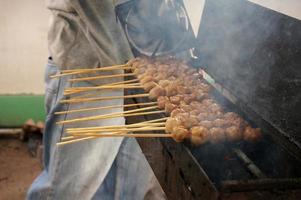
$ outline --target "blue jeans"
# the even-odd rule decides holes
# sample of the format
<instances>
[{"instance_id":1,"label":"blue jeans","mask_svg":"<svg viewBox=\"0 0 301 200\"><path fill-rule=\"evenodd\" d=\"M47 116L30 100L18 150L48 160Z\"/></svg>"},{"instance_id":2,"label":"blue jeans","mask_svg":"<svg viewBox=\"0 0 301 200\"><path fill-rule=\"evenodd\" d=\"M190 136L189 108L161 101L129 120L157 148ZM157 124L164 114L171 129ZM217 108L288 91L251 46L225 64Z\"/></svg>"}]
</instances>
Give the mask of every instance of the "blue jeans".
<instances>
[{"instance_id":1,"label":"blue jeans","mask_svg":"<svg viewBox=\"0 0 301 200\"><path fill-rule=\"evenodd\" d=\"M135 139L125 138L103 138L87 140L72 144L57 147L56 144L64 135L65 129L69 127L82 127L108 125L124 124L124 118L116 118L103 120L89 121L67 125L56 125L57 121L67 119L122 111L122 108L118 108L80 113L75 113L63 115L54 115L53 112L65 110L123 104L123 100L119 99L115 100L73 104L62 104L58 102L63 98L63 92L65 88L73 86L92 86L87 82L80 82L72 84L68 81L69 77L65 77L57 79L50 79L49 76L59 72L57 67L50 63L46 67L46 89L45 96L47 116L46 120L44 136L44 170L36 179L31 186L27 195L27 199L32 200L38 199L57 200L82 200L97 199L106 200L165 199L164 194ZM123 95L123 91L114 91L107 92L98 91L94 94L98 96L119 95Z\"/></svg>"}]
</instances>

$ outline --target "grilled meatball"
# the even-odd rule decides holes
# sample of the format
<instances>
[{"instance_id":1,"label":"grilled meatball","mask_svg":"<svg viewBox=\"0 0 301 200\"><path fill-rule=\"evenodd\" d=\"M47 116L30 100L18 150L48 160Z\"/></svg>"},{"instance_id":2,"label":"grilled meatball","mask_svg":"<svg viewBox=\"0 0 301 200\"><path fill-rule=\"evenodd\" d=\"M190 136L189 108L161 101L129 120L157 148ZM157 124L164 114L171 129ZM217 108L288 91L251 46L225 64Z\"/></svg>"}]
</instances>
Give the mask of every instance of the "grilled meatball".
<instances>
[{"instance_id":1,"label":"grilled meatball","mask_svg":"<svg viewBox=\"0 0 301 200\"><path fill-rule=\"evenodd\" d=\"M163 88L160 86L156 86L150 90L149 94L149 98L153 100L157 99L159 96L165 96L165 92L164 88Z\"/></svg>"},{"instance_id":2,"label":"grilled meatball","mask_svg":"<svg viewBox=\"0 0 301 200\"><path fill-rule=\"evenodd\" d=\"M213 127L213 122L212 121L204 120L202 121L200 121L200 125L201 125L206 128L209 129Z\"/></svg>"},{"instance_id":3,"label":"grilled meatball","mask_svg":"<svg viewBox=\"0 0 301 200\"><path fill-rule=\"evenodd\" d=\"M175 84L172 83L168 85L165 87L166 92L166 96L172 96L177 95L177 89Z\"/></svg>"},{"instance_id":4,"label":"grilled meatball","mask_svg":"<svg viewBox=\"0 0 301 200\"><path fill-rule=\"evenodd\" d=\"M156 86L155 82L151 81L149 82L148 82L144 84L142 84L144 90L148 92L153 88Z\"/></svg>"},{"instance_id":5,"label":"grilled meatball","mask_svg":"<svg viewBox=\"0 0 301 200\"><path fill-rule=\"evenodd\" d=\"M168 97L164 96L159 96L157 99L157 103L159 108L162 109L166 108L165 107L166 102L170 101L169 100Z\"/></svg>"},{"instance_id":6,"label":"grilled meatball","mask_svg":"<svg viewBox=\"0 0 301 200\"><path fill-rule=\"evenodd\" d=\"M170 84L171 82L168 80L159 80L158 84L162 87L164 88Z\"/></svg>"},{"instance_id":7,"label":"grilled meatball","mask_svg":"<svg viewBox=\"0 0 301 200\"><path fill-rule=\"evenodd\" d=\"M184 140L184 139L189 137L190 135L189 131L185 128L181 126L178 126L174 128L172 133L173 135L173 139L178 142L180 142Z\"/></svg>"},{"instance_id":8,"label":"grilled meatball","mask_svg":"<svg viewBox=\"0 0 301 200\"><path fill-rule=\"evenodd\" d=\"M169 114L175 109L177 108L177 105L173 104L170 102L166 102L165 105L165 112Z\"/></svg>"},{"instance_id":9,"label":"grilled meatball","mask_svg":"<svg viewBox=\"0 0 301 200\"><path fill-rule=\"evenodd\" d=\"M148 82L153 81L153 77L149 75L146 76L144 76L141 80L140 78L140 82L142 85Z\"/></svg>"},{"instance_id":10,"label":"grilled meatball","mask_svg":"<svg viewBox=\"0 0 301 200\"><path fill-rule=\"evenodd\" d=\"M216 127L221 127L222 128L228 125L228 121L227 121L223 119L217 119L213 120L213 125Z\"/></svg>"},{"instance_id":11,"label":"grilled meatball","mask_svg":"<svg viewBox=\"0 0 301 200\"><path fill-rule=\"evenodd\" d=\"M193 110L188 113L191 115L193 115L198 116L201 112L201 110L197 109L194 108Z\"/></svg>"},{"instance_id":12,"label":"grilled meatball","mask_svg":"<svg viewBox=\"0 0 301 200\"><path fill-rule=\"evenodd\" d=\"M252 142L259 140L261 136L261 132L259 128L253 128L249 126L247 126L244 131L243 134L244 140L246 140Z\"/></svg>"},{"instance_id":13,"label":"grilled meatball","mask_svg":"<svg viewBox=\"0 0 301 200\"><path fill-rule=\"evenodd\" d=\"M196 94L194 93L190 93L192 94L186 94L184 95L184 99L183 99L186 104L190 104L191 102L196 100Z\"/></svg>"},{"instance_id":14,"label":"grilled meatball","mask_svg":"<svg viewBox=\"0 0 301 200\"><path fill-rule=\"evenodd\" d=\"M228 141L237 141L241 139L242 139L242 134L239 128L235 126L231 126L225 129L225 134Z\"/></svg>"},{"instance_id":15,"label":"grilled meatball","mask_svg":"<svg viewBox=\"0 0 301 200\"><path fill-rule=\"evenodd\" d=\"M209 115L205 112L201 112L198 116L198 119L201 121L207 120L208 116Z\"/></svg>"},{"instance_id":16,"label":"grilled meatball","mask_svg":"<svg viewBox=\"0 0 301 200\"><path fill-rule=\"evenodd\" d=\"M197 116L192 115L188 115L183 122L183 126L188 129L194 126L197 126L199 123Z\"/></svg>"},{"instance_id":17,"label":"grilled meatball","mask_svg":"<svg viewBox=\"0 0 301 200\"><path fill-rule=\"evenodd\" d=\"M170 115L172 117L176 117L178 114L186 112L182 109L178 108L177 108L173 110Z\"/></svg>"},{"instance_id":18,"label":"grilled meatball","mask_svg":"<svg viewBox=\"0 0 301 200\"><path fill-rule=\"evenodd\" d=\"M182 100L182 97L179 95L175 95L177 96L171 96L170 98L170 102L174 104L179 105L181 100Z\"/></svg>"},{"instance_id":19,"label":"grilled meatball","mask_svg":"<svg viewBox=\"0 0 301 200\"><path fill-rule=\"evenodd\" d=\"M209 132L207 128L200 126L195 126L190 129L191 135L191 141L192 143L197 145L205 143L207 140L208 142L209 136Z\"/></svg>"},{"instance_id":20,"label":"grilled meatball","mask_svg":"<svg viewBox=\"0 0 301 200\"><path fill-rule=\"evenodd\" d=\"M182 125L181 121L176 118L170 118L172 117L168 118L165 124L166 132L167 133L172 133L174 128Z\"/></svg>"},{"instance_id":21,"label":"grilled meatball","mask_svg":"<svg viewBox=\"0 0 301 200\"><path fill-rule=\"evenodd\" d=\"M209 130L210 134L210 141L214 143L217 143L225 141L225 134L224 129L220 128L212 127L214 128L212 128Z\"/></svg>"}]
</instances>

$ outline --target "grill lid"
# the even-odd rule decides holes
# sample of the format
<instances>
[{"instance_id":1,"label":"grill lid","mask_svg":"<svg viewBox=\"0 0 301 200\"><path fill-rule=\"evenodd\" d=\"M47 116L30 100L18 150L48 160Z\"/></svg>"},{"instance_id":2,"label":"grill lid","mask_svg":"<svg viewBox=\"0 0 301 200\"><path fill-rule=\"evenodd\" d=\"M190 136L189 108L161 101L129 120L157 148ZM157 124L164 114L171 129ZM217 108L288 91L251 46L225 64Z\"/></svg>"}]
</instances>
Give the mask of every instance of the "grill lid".
<instances>
[{"instance_id":1,"label":"grill lid","mask_svg":"<svg viewBox=\"0 0 301 200\"><path fill-rule=\"evenodd\" d=\"M216 0L214 1L206 1L197 38L196 53L199 62L214 79L230 91L238 98L250 107L267 121L284 134L294 137L300 144L301 140L301 68L301 21L244 0Z\"/></svg>"}]
</instances>

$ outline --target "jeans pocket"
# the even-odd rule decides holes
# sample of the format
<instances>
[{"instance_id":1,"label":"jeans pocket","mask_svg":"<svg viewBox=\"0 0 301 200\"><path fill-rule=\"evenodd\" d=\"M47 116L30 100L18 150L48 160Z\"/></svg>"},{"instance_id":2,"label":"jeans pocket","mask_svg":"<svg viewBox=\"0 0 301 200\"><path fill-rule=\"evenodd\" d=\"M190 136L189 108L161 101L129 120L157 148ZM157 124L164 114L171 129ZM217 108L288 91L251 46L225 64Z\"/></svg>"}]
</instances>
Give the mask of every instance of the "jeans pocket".
<instances>
[{"instance_id":1,"label":"jeans pocket","mask_svg":"<svg viewBox=\"0 0 301 200\"><path fill-rule=\"evenodd\" d=\"M58 94L60 78L50 78L51 75L54 75L58 73L59 71L58 67L56 66L49 60L47 65L46 65L44 81L45 79L45 100L46 114L48 115L50 111L55 104L57 95Z\"/></svg>"}]
</instances>

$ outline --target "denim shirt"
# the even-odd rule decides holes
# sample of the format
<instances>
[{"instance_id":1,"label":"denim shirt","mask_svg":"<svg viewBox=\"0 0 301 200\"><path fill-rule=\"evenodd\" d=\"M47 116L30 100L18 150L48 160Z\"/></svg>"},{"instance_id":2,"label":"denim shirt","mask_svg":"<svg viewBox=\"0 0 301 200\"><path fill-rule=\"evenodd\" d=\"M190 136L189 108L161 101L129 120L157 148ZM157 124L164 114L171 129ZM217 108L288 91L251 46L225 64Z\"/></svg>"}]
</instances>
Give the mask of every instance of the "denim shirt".
<instances>
[{"instance_id":1,"label":"denim shirt","mask_svg":"<svg viewBox=\"0 0 301 200\"><path fill-rule=\"evenodd\" d=\"M124 63L127 60L133 57L130 47L120 23L116 19L115 10L115 6L127 1L125 0L98 0L47 0L47 7L51 12L50 28L48 34L48 41L49 53L52 58L54 63L61 69L76 68L91 68L99 66L105 66Z\"/></svg>"}]
</instances>

